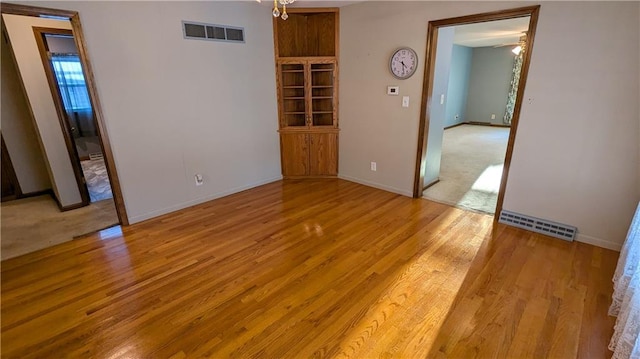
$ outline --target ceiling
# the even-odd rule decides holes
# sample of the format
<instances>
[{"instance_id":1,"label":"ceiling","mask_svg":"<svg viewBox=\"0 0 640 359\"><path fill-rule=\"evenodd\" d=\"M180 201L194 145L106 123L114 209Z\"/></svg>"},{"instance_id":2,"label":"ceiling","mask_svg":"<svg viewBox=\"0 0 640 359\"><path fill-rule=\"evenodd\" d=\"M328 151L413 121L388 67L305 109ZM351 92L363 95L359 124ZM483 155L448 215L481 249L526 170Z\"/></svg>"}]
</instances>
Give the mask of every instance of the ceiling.
<instances>
[{"instance_id":1,"label":"ceiling","mask_svg":"<svg viewBox=\"0 0 640 359\"><path fill-rule=\"evenodd\" d=\"M521 36L527 31L529 22L529 17L524 17L515 19L492 21L465 25L455 26L454 44L470 47L483 47L510 44L516 44Z\"/></svg>"}]
</instances>

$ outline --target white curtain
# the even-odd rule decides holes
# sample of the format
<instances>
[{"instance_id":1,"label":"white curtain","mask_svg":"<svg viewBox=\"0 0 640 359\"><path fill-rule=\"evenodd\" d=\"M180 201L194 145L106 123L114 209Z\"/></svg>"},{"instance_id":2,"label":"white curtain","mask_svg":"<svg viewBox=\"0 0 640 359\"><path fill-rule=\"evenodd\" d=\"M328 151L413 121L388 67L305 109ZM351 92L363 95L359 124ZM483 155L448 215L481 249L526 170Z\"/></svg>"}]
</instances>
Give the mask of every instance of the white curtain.
<instances>
[{"instance_id":1,"label":"white curtain","mask_svg":"<svg viewBox=\"0 0 640 359\"><path fill-rule=\"evenodd\" d=\"M640 203L634 217L625 242L621 252L613 280L614 284L613 302L609 310L609 314L617 317L613 335L608 348L614 352L612 359L640 358L640 342L638 338L640 331Z\"/></svg>"}]
</instances>

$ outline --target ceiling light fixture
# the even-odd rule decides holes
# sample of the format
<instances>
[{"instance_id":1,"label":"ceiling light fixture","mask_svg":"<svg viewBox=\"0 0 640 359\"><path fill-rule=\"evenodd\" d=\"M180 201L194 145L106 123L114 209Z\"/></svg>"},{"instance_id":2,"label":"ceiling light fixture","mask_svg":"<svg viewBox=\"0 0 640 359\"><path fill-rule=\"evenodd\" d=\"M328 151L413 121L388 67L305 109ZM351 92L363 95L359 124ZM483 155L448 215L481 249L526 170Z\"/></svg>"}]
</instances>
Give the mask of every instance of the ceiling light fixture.
<instances>
[{"instance_id":1,"label":"ceiling light fixture","mask_svg":"<svg viewBox=\"0 0 640 359\"><path fill-rule=\"evenodd\" d=\"M297 0L274 0L274 5L272 13L273 16L277 18L277 17L281 17L283 20L287 20L289 16L288 15L286 10L286 6L295 2ZM283 9L282 14L280 11L278 7L278 3L283 6L282 7Z\"/></svg>"},{"instance_id":2,"label":"ceiling light fixture","mask_svg":"<svg viewBox=\"0 0 640 359\"><path fill-rule=\"evenodd\" d=\"M280 17L284 20L287 20L289 16L286 10L286 6L295 2L297 0L274 0L274 4L272 14L275 18ZM279 2L281 6L282 5L283 9L282 14L280 11L278 5ZM261 3L261 0L255 0L259 3Z\"/></svg>"},{"instance_id":3,"label":"ceiling light fixture","mask_svg":"<svg viewBox=\"0 0 640 359\"><path fill-rule=\"evenodd\" d=\"M522 50L522 46L519 45L517 46L511 50L515 55L519 55Z\"/></svg>"},{"instance_id":4,"label":"ceiling light fixture","mask_svg":"<svg viewBox=\"0 0 640 359\"><path fill-rule=\"evenodd\" d=\"M523 51L525 51L527 37L526 36L526 32L525 35L521 36L516 47L512 49L512 51L517 57Z\"/></svg>"}]
</instances>

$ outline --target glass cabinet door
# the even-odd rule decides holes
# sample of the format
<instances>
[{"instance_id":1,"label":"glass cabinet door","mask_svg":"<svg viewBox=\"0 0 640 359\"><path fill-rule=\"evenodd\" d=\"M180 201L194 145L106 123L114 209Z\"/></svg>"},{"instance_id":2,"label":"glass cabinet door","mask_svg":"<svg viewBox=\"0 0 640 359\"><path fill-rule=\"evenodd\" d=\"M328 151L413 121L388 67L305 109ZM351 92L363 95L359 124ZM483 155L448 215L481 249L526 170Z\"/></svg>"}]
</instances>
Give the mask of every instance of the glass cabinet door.
<instances>
[{"instance_id":1,"label":"glass cabinet door","mask_svg":"<svg viewBox=\"0 0 640 359\"><path fill-rule=\"evenodd\" d=\"M281 64L282 98L282 127L302 127L307 126L307 120L305 93L305 67L303 63L298 63L294 64Z\"/></svg>"},{"instance_id":2,"label":"glass cabinet door","mask_svg":"<svg viewBox=\"0 0 640 359\"><path fill-rule=\"evenodd\" d=\"M334 86L335 80L335 63L311 63L309 67L311 86L311 107L311 126L334 126L335 94L335 90Z\"/></svg>"}]
</instances>

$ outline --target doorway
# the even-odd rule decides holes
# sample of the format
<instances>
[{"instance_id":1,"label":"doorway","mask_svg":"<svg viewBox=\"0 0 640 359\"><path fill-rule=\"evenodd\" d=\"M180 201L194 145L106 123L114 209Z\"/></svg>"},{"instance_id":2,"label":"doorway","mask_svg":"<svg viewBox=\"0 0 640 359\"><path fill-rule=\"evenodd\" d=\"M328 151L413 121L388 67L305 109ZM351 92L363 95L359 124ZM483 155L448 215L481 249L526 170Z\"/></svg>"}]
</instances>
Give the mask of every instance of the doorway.
<instances>
[{"instance_id":1,"label":"doorway","mask_svg":"<svg viewBox=\"0 0 640 359\"><path fill-rule=\"evenodd\" d=\"M519 81L521 60L526 50L526 38L530 17L519 18L445 27L439 31L435 78L445 78L435 84L436 99L440 93L443 104L432 102L433 116L440 116L441 122L432 117L431 128L443 127L440 150L440 164L437 181L433 182L434 174L428 172L422 198L484 213L494 214L510 129L514 101Z\"/></svg>"},{"instance_id":2,"label":"doorway","mask_svg":"<svg viewBox=\"0 0 640 359\"><path fill-rule=\"evenodd\" d=\"M1 3L2 17L3 75L2 108L3 166L7 157L12 160L18 193L16 200L2 203L2 260L68 241L82 235L116 225L127 225L128 221L103 119L77 13L73 12ZM101 162L101 172L94 175L102 175L109 192L91 196L91 175L81 167L85 161ZM12 178L3 177L3 196L7 185Z\"/></svg>"},{"instance_id":3,"label":"doorway","mask_svg":"<svg viewBox=\"0 0 640 359\"><path fill-rule=\"evenodd\" d=\"M121 188L106 127L104 121L91 65L89 61L78 11L72 11L1 2L0 7L0 13L48 19L68 20L70 24L71 32L77 51L77 58L81 66L92 114L94 128L91 129L96 135L104 163L104 170L108 179L116 209L118 220L121 225L128 225L128 219ZM71 141L71 126L64 130L66 120L61 122L67 148L77 153L78 149ZM73 166L76 178L83 176L81 165ZM33 115L33 109L30 109L31 115ZM72 164L75 162L72 157Z\"/></svg>"},{"instance_id":4,"label":"doorway","mask_svg":"<svg viewBox=\"0 0 640 359\"><path fill-rule=\"evenodd\" d=\"M486 173L481 173L477 180L483 183L488 177L495 178L499 176L500 180L495 200L495 214L500 214L504 197L504 191L508 177L508 171L520 113L521 104L535 36L539 6L526 7L428 22L428 29L426 63L418 142L418 149L416 159L416 169L414 181L414 198L419 198L423 196L425 190L439 182L445 132L445 110L446 86L442 89L438 84L443 82L441 72L436 71L437 62L436 58L443 58L443 52L438 53L439 48L448 40L442 40L446 35L451 38L447 41L452 41L454 34L454 28L458 26L491 22L514 19L529 18L528 25L526 31L527 51L522 52L519 81L515 81L513 95L504 99L505 111L510 114L502 117L509 123L500 123L500 127L509 126L508 136L502 169L495 166L486 166ZM468 120L465 125L491 125L491 120L500 120L497 115L493 113L485 123L473 123L484 121ZM510 111L507 107L508 100L512 98ZM444 82L448 83L448 71ZM481 136L471 136L475 138Z\"/></svg>"},{"instance_id":5,"label":"doorway","mask_svg":"<svg viewBox=\"0 0 640 359\"><path fill-rule=\"evenodd\" d=\"M60 117L62 129L68 142L67 148L74 167L77 182L83 197L83 204L93 203L112 198L112 190L107 173L96 125L95 113L92 106L81 61L72 31L62 29L34 27L34 33L41 57Z\"/></svg>"}]
</instances>

